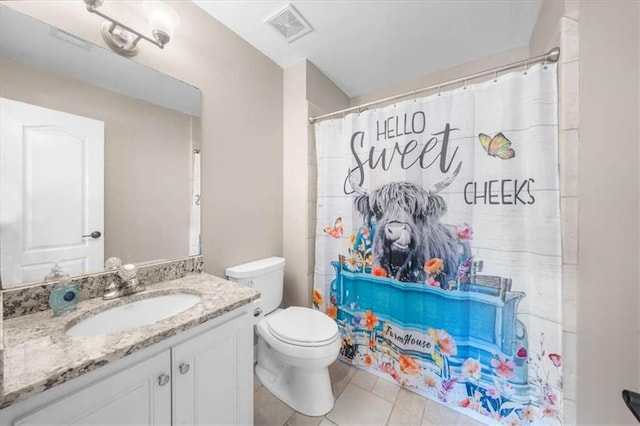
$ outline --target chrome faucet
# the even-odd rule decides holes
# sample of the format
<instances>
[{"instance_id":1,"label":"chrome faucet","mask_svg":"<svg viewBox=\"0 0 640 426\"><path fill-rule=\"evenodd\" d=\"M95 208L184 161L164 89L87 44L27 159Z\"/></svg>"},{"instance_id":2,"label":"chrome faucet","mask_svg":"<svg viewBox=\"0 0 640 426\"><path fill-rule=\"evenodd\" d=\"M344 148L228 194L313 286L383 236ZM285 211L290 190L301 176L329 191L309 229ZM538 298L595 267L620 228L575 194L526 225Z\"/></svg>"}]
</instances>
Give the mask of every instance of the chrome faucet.
<instances>
[{"instance_id":1,"label":"chrome faucet","mask_svg":"<svg viewBox=\"0 0 640 426\"><path fill-rule=\"evenodd\" d=\"M107 262L107 267L111 270L118 270L117 278L109 283L106 288L103 297L104 300L108 300L140 292L144 290L145 286L141 285L137 277L137 269L135 265L129 264L122 265L120 259L116 258L110 258Z\"/></svg>"}]
</instances>

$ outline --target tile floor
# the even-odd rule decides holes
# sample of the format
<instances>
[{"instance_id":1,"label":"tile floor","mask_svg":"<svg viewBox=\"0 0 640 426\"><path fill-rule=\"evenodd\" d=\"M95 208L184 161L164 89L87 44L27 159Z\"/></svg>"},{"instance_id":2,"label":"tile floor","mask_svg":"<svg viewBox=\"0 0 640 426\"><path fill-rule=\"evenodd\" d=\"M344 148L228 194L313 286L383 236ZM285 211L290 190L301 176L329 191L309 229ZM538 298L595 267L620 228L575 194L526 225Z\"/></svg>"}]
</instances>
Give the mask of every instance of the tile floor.
<instances>
[{"instance_id":1,"label":"tile floor","mask_svg":"<svg viewBox=\"0 0 640 426\"><path fill-rule=\"evenodd\" d=\"M254 374L254 424L261 426L286 426L309 425L316 426L353 425L422 425L426 426L439 425L467 425L471 426L482 425L482 423L447 408L435 402L401 388L395 384L336 360L330 369L333 392L336 399L333 410L323 417L309 417L295 411L279 400L260 384L259 380Z\"/></svg>"}]
</instances>

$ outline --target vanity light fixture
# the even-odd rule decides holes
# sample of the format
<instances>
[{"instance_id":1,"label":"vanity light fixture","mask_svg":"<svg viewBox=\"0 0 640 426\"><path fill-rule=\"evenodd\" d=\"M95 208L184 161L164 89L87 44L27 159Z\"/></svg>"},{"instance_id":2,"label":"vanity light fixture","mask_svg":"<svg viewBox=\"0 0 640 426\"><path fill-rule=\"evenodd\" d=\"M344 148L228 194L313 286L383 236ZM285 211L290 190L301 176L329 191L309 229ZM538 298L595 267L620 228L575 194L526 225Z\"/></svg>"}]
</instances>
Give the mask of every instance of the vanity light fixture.
<instances>
[{"instance_id":1,"label":"vanity light fixture","mask_svg":"<svg viewBox=\"0 0 640 426\"><path fill-rule=\"evenodd\" d=\"M143 9L147 15L153 38L146 36L126 25L100 11L99 7L103 4L104 0L84 0L88 11L106 19L101 28L101 35L108 46L113 50L119 54L130 57L134 56L139 52L138 42L143 39L157 46L162 49L171 39L175 29L180 24L180 19L178 15L171 7L160 1L144 1L142 4Z\"/></svg>"}]
</instances>

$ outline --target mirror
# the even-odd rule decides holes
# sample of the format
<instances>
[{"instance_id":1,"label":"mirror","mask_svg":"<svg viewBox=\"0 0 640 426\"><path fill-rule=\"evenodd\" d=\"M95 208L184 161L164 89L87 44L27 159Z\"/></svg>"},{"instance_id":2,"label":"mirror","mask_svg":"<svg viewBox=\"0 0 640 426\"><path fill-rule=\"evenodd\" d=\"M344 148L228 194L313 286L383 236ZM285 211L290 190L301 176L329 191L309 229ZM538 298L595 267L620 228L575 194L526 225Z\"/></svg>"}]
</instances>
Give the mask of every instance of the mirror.
<instances>
[{"instance_id":1,"label":"mirror","mask_svg":"<svg viewBox=\"0 0 640 426\"><path fill-rule=\"evenodd\" d=\"M143 263L199 255L200 109L201 92L194 87L4 6L0 6L0 110L2 125L0 129L0 260L2 289L11 288L43 280L57 263L70 276L102 271L105 259L116 255L126 263Z\"/></svg>"}]
</instances>

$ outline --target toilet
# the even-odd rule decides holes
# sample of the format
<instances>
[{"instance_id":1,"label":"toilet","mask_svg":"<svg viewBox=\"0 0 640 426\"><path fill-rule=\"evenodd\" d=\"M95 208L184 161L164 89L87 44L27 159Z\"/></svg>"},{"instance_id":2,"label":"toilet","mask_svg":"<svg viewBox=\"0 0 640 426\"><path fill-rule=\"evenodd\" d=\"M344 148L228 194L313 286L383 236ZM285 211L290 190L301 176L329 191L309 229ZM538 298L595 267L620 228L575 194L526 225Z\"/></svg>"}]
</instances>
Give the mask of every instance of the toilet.
<instances>
[{"instance_id":1,"label":"toilet","mask_svg":"<svg viewBox=\"0 0 640 426\"><path fill-rule=\"evenodd\" d=\"M283 274L285 259L277 257L272 257L228 268L224 271L229 280L253 287L260 291L263 317L258 319L255 330L258 336L256 374L261 382L269 391L296 411L309 416L320 416L329 412L333 407L334 402L328 368L337 358L340 348L339 332L336 323L320 311L304 307L289 307L285 309L279 309L283 293Z\"/></svg>"}]
</instances>

